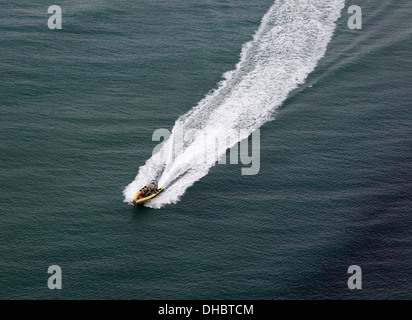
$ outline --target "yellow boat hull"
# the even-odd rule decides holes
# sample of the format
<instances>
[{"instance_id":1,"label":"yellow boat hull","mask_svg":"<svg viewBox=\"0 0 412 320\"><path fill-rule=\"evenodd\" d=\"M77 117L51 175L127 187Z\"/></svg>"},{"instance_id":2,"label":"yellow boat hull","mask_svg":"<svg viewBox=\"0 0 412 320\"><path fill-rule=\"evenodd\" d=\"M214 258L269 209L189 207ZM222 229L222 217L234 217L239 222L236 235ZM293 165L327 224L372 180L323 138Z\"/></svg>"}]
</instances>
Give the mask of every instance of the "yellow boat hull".
<instances>
[{"instance_id":1,"label":"yellow boat hull","mask_svg":"<svg viewBox=\"0 0 412 320\"><path fill-rule=\"evenodd\" d=\"M135 194L132 200L132 204L141 204L148 201L152 199L162 192L165 189L163 188L159 188L157 192L150 195L150 196L139 199L140 194L141 196L142 190L146 187L144 187Z\"/></svg>"}]
</instances>

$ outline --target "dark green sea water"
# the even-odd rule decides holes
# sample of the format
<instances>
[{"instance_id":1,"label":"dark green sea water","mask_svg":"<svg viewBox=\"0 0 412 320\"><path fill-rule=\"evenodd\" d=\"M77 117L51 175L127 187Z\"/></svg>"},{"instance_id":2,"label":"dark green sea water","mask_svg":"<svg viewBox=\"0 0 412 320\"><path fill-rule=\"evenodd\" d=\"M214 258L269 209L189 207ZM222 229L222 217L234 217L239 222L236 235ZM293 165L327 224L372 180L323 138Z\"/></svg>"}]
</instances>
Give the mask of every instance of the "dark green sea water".
<instances>
[{"instance_id":1,"label":"dark green sea water","mask_svg":"<svg viewBox=\"0 0 412 320\"><path fill-rule=\"evenodd\" d=\"M222 74L236 67L243 43L250 41L273 2L267 0L229 1L128 1L62 1L63 30L49 30L47 8L54 3L42 1L1 1L0 9L0 299L412 299L412 127L410 82L412 73L412 3L407 0L346 2L325 55L303 84L291 92L269 122L260 127L260 170L257 175L241 176L242 164L217 165L185 192L178 202L158 209L131 206L124 202L123 191L150 157L157 142L152 141L152 133L159 128L172 129L177 118L190 110L222 80ZM348 6L359 4L363 11L363 30L348 30ZM62 268L63 290L48 290L48 266L57 264ZM359 265L362 269L362 290L348 290L349 265Z\"/></svg>"}]
</instances>

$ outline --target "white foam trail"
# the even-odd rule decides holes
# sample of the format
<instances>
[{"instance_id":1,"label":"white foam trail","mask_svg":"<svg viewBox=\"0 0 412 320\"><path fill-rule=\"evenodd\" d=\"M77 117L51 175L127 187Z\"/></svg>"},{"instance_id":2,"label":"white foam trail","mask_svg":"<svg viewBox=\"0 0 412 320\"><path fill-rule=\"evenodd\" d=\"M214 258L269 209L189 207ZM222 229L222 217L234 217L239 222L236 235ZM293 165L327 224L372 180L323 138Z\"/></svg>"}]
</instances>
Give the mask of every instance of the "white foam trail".
<instances>
[{"instance_id":1,"label":"white foam trail","mask_svg":"<svg viewBox=\"0 0 412 320\"><path fill-rule=\"evenodd\" d=\"M209 93L191 110L178 119L170 137L164 144L161 150L146 161L145 165L141 166L135 180L124 189L125 201L129 202L137 191L155 177L159 179L159 186L167 187L163 193L151 201L147 205L154 208L159 208L166 204L176 203L184 193L186 189L207 174L216 161L212 159L200 161L215 148L215 136L227 136L231 138L219 151L218 157L223 155L227 149L248 136L266 122L272 119L274 112L283 102L291 91L304 82L308 74L312 72L325 53L334 31L336 22L344 5L344 0L277 0L263 18L260 26L253 39L242 47L241 56L235 70L225 73L224 80L220 82L217 89ZM177 124L183 124L185 135L185 143L177 156L173 156L173 140L179 132ZM192 133L187 132L191 129L197 129Z\"/></svg>"}]
</instances>

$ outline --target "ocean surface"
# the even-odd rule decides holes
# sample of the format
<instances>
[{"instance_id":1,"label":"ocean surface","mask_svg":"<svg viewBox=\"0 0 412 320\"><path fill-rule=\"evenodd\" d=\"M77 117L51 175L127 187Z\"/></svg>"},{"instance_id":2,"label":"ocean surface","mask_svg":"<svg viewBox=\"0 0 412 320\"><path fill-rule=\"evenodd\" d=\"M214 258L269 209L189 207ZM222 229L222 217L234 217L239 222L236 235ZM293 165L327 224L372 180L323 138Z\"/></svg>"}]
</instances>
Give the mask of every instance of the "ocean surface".
<instances>
[{"instance_id":1,"label":"ocean surface","mask_svg":"<svg viewBox=\"0 0 412 320\"><path fill-rule=\"evenodd\" d=\"M0 7L0 299L369 299L412 299L412 117L411 113L412 37L412 3L408 0L359 1L329 0L174 1L124 0L61 1L62 29L48 29L50 1L1 1ZM244 162L221 164L197 161L213 148L216 137L232 137L216 155L228 158L240 140L249 144L249 154L258 166L258 173L244 176L241 170L252 166ZM146 206L130 206L132 194L155 177L166 190ZM62 290L49 290L47 270L53 264L62 269ZM358 4L362 10L362 29L348 28L349 6ZM362 289L348 289L349 267L356 264L362 271ZM171 144L181 125L188 134L181 150L175 155ZM160 129L173 133L157 154L153 151L161 143L152 137ZM258 145L251 138L258 132Z\"/></svg>"}]
</instances>

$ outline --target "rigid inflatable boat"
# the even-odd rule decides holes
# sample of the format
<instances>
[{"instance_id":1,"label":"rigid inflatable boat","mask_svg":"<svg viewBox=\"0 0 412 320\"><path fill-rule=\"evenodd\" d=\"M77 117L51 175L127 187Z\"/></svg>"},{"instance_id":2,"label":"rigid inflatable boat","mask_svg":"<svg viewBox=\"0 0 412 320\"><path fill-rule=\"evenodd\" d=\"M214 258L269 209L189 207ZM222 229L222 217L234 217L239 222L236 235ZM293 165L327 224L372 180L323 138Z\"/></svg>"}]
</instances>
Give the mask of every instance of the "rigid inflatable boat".
<instances>
[{"instance_id":1,"label":"rigid inflatable boat","mask_svg":"<svg viewBox=\"0 0 412 320\"><path fill-rule=\"evenodd\" d=\"M157 181L153 180L151 184L147 185L138 191L134 196L132 200L132 203L136 205L141 204L148 201L152 199L162 192L165 188L157 188Z\"/></svg>"}]
</instances>

